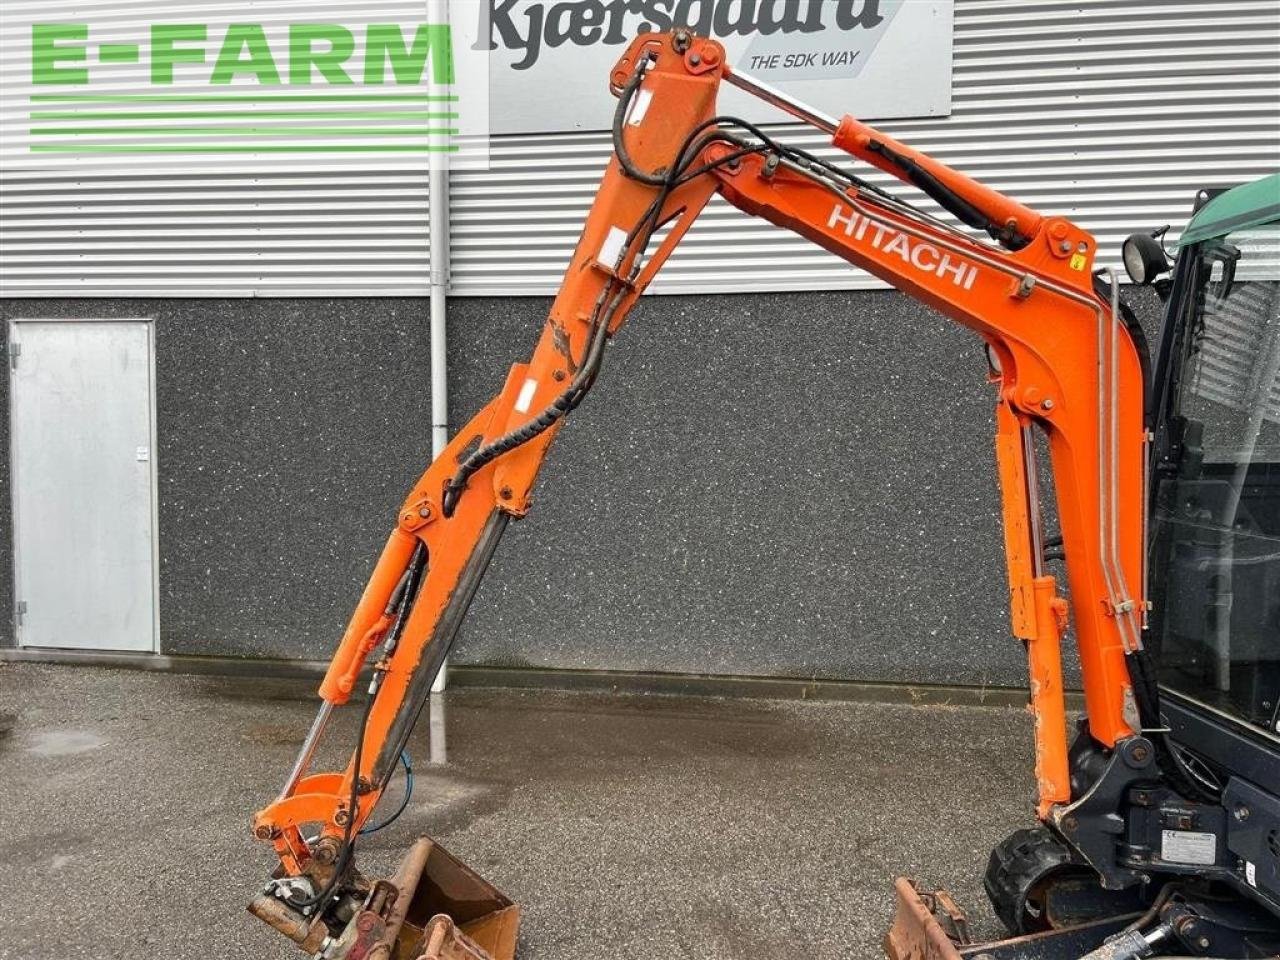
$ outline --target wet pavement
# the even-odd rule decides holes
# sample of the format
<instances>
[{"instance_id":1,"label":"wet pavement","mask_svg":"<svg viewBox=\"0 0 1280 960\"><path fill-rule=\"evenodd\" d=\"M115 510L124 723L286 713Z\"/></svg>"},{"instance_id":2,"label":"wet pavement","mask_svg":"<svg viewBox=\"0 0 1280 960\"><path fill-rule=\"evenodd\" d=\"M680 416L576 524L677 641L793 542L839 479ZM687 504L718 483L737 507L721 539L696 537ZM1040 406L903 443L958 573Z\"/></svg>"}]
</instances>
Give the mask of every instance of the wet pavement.
<instances>
[{"instance_id":1,"label":"wet pavement","mask_svg":"<svg viewBox=\"0 0 1280 960\"><path fill-rule=\"evenodd\" d=\"M424 719L411 744L418 786L402 819L361 842L359 860L369 873L389 869L414 836L429 832L526 908L519 960L843 960L879 957L896 874L908 874L953 889L983 935L996 933L979 881L991 845L1032 819L1031 732L1026 713L1013 708L883 705L465 689L449 692L442 707L448 763L427 766L429 725ZM277 791L315 710L308 683L148 674L89 668L0 663L0 958L18 960L97 958L272 960L303 955L243 910L272 868L269 850L249 838L248 817ZM319 762L336 766L356 720L348 715L335 725ZM398 778L385 802L395 804Z\"/></svg>"}]
</instances>

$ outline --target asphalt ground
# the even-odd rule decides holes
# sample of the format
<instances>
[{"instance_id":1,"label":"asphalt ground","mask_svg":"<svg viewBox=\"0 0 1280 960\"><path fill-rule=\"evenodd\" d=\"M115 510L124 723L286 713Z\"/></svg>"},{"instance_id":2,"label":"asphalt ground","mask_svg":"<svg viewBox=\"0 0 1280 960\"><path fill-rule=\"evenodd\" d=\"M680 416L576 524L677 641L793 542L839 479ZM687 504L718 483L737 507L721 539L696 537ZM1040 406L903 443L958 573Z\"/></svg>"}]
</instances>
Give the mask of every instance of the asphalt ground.
<instances>
[{"instance_id":1,"label":"asphalt ground","mask_svg":"<svg viewBox=\"0 0 1280 960\"><path fill-rule=\"evenodd\" d=\"M415 835L429 833L525 907L519 960L843 960L875 957L892 913L892 879L906 874L953 890L983 936L998 933L979 883L990 848L1010 831L1033 821L1031 731L1028 715L1014 708L889 705L464 689L446 694L447 763L429 767L426 722L413 736L417 789L399 822L362 840L357 859L366 873L388 872ZM307 683L151 674L79 667L0 663L0 959L55 960L78 958L277 960L303 954L244 910L272 869L272 853L249 834L249 817L278 791L315 710ZM319 766L338 767L356 727L353 709L334 724ZM385 801L395 804L399 779Z\"/></svg>"}]
</instances>

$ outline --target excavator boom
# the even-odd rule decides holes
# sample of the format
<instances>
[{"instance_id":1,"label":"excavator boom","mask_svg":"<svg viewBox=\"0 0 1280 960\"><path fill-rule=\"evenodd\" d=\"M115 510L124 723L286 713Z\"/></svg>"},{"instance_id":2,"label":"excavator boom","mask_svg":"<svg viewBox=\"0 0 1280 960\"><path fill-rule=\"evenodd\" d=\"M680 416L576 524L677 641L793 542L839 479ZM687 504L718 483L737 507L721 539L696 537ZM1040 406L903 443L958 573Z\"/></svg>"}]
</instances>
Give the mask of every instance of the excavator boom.
<instances>
[{"instance_id":1,"label":"excavator boom","mask_svg":"<svg viewBox=\"0 0 1280 960\"><path fill-rule=\"evenodd\" d=\"M1091 828L1109 801L1072 789L1059 645L1070 614L1078 637L1091 743L1109 755L1125 755L1136 770L1152 762L1150 690L1134 678L1134 659L1142 654L1144 608L1144 355L1115 298L1115 281L1094 277L1095 239L1065 218L1041 215L853 119L828 119L728 66L719 43L680 32L638 37L609 77L617 102L612 158L532 357L512 368L501 391L461 429L410 492L321 686L322 710L280 795L254 818L255 834L272 845L280 863L279 877L251 908L295 939L333 959L363 956L354 928L378 926L387 959L438 955L512 957L519 909L439 850L436 872L409 861L399 881L368 883L353 868L355 840L387 784L508 520L525 516L540 466L566 415L585 397L601 370L610 339L714 194L742 210L799 234L974 331L985 342L991 363L1013 630L1027 645L1034 712L1040 818L1076 843L1078 854L1112 887L1134 883L1137 875L1114 862L1114 839ZM752 124L716 113L717 93L726 80L831 133L833 145L921 189L984 239L921 212L828 161L784 144ZM1033 430L1047 438L1068 565L1071 610L1046 569ZM312 774L310 759L331 712L349 701L366 684L358 741L345 771ZM450 885L468 884L487 912L464 916ZM414 899L408 919L385 902Z\"/></svg>"}]
</instances>

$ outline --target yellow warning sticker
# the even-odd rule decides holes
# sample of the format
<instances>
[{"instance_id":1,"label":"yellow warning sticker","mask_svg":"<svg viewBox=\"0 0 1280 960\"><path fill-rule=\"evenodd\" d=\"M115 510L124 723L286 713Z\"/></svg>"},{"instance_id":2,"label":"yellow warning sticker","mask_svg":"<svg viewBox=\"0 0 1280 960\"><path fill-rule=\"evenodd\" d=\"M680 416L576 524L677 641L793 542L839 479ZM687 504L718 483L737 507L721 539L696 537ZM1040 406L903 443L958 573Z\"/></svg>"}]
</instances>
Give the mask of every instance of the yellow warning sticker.
<instances>
[{"instance_id":1,"label":"yellow warning sticker","mask_svg":"<svg viewBox=\"0 0 1280 960\"><path fill-rule=\"evenodd\" d=\"M1081 253L1076 253L1071 257L1069 266L1072 270L1079 271L1085 270L1087 265L1087 257Z\"/></svg>"}]
</instances>

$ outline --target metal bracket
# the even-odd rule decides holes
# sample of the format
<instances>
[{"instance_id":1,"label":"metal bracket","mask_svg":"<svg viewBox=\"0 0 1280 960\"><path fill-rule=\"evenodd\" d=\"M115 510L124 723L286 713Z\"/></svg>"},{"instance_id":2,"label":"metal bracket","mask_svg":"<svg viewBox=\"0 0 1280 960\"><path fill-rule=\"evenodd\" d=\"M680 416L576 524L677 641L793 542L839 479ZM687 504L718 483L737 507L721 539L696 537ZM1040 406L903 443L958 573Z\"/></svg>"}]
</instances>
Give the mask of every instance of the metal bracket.
<instances>
[{"instance_id":1,"label":"metal bracket","mask_svg":"<svg viewBox=\"0 0 1280 960\"><path fill-rule=\"evenodd\" d=\"M1120 601L1108 601L1109 612L1111 616L1117 616L1131 612L1135 609L1135 602L1129 599L1121 599Z\"/></svg>"},{"instance_id":2,"label":"metal bracket","mask_svg":"<svg viewBox=\"0 0 1280 960\"><path fill-rule=\"evenodd\" d=\"M1142 874L1116 863L1116 845L1123 837L1125 821L1118 811L1124 794L1134 781L1151 778L1156 772L1154 747L1145 737L1135 736L1118 741L1101 774L1084 795L1068 806L1055 806L1050 813L1051 823L1072 850L1098 872L1103 889L1120 890L1142 881ZM1079 738L1072 752L1081 744ZM1081 735L1088 744L1086 732Z\"/></svg>"},{"instance_id":3,"label":"metal bracket","mask_svg":"<svg viewBox=\"0 0 1280 960\"><path fill-rule=\"evenodd\" d=\"M19 358L21 354L21 343L10 341L8 344L8 352L10 360L11 369L17 369Z\"/></svg>"},{"instance_id":4,"label":"metal bracket","mask_svg":"<svg viewBox=\"0 0 1280 960\"><path fill-rule=\"evenodd\" d=\"M1128 686L1124 687L1122 713L1125 722L1136 732L1141 732L1141 716L1132 687Z\"/></svg>"},{"instance_id":5,"label":"metal bracket","mask_svg":"<svg viewBox=\"0 0 1280 960\"><path fill-rule=\"evenodd\" d=\"M28 605L26 600L17 600L15 607L15 620L17 625L21 627L24 618L28 611Z\"/></svg>"},{"instance_id":6,"label":"metal bracket","mask_svg":"<svg viewBox=\"0 0 1280 960\"><path fill-rule=\"evenodd\" d=\"M423 497L402 509L399 520L399 527L408 534L433 521L437 515L431 498Z\"/></svg>"},{"instance_id":7,"label":"metal bracket","mask_svg":"<svg viewBox=\"0 0 1280 960\"><path fill-rule=\"evenodd\" d=\"M592 258L590 265L592 269L596 270L620 284L629 291L634 291L635 285L633 278L634 274L630 276L623 275L612 265L607 264L597 258Z\"/></svg>"}]
</instances>

